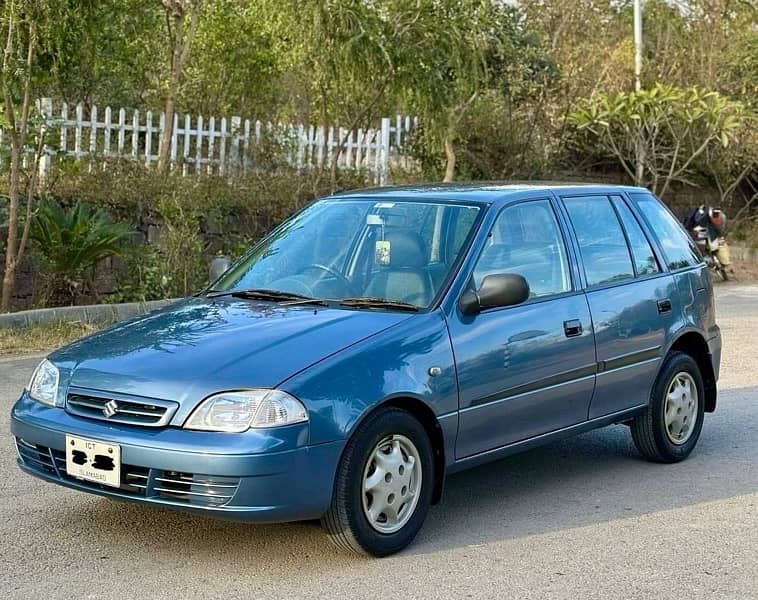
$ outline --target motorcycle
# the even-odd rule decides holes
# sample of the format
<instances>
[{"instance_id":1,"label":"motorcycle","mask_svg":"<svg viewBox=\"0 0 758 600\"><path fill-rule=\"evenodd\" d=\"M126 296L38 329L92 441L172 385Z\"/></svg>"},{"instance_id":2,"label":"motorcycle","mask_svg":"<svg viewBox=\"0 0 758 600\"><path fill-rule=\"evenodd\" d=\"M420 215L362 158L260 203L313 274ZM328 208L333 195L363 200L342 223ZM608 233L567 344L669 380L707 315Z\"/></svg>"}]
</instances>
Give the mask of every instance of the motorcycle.
<instances>
[{"instance_id":1,"label":"motorcycle","mask_svg":"<svg viewBox=\"0 0 758 600\"><path fill-rule=\"evenodd\" d=\"M726 224L726 214L717 208L701 206L689 214L684 221L685 227L700 250L705 260L706 264L720 276L722 280L728 281L731 262L729 249L724 236L723 231Z\"/></svg>"}]
</instances>

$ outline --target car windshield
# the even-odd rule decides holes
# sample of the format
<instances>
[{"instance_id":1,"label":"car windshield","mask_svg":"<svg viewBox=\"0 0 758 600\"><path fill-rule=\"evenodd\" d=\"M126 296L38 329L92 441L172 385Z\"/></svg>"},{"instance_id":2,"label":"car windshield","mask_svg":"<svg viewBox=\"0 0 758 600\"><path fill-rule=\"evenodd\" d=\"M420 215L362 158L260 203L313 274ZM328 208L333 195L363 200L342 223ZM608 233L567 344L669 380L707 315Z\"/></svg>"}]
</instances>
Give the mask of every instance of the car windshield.
<instances>
[{"instance_id":1,"label":"car windshield","mask_svg":"<svg viewBox=\"0 0 758 600\"><path fill-rule=\"evenodd\" d=\"M343 302L348 306L380 308L382 302L404 303L421 309L429 307L450 275L460 253L473 233L480 211L477 205L450 202L380 201L373 199L332 199L317 202L286 221L255 246L212 286L211 292L248 293L259 298L267 292L291 294L290 301L296 302L299 296Z\"/></svg>"}]
</instances>

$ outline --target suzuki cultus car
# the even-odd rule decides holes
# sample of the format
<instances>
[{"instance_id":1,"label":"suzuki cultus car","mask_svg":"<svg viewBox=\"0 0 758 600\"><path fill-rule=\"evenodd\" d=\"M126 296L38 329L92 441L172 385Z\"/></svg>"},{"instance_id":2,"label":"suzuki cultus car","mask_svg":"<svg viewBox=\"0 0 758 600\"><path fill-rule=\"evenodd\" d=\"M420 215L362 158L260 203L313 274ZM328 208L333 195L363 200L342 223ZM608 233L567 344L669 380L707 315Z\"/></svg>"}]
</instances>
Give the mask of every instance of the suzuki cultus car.
<instances>
[{"instance_id":1,"label":"suzuki cultus car","mask_svg":"<svg viewBox=\"0 0 758 600\"><path fill-rule=\"evenodd\" d=\"M420 529L430 506L441 499L446 475L584 431L616 423L627 424L639 453L651 461L671 463L687 458L697 443L706 413L715 411L720 350L711 281L696 247L673 215L647 190L630 187L555 185L480 186L391 188L338 195L315 202L279 226L199 295L72 343L43 359L11 412L20 468L31 475L81 491L226 518L262 522L320 519L332 540L347 550L379 556L395 553L409 544Z\"/></svg>"}]
</instances>

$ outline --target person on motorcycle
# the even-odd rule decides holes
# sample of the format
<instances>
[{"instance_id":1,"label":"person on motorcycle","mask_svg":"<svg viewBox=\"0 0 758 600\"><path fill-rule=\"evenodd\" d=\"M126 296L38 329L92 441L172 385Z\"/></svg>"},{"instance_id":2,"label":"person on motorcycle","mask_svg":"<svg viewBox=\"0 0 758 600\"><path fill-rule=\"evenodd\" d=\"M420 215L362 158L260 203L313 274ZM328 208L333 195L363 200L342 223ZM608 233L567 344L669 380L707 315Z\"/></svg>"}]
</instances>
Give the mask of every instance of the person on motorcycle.
<instances>
[{"instance_id":1,"label":"person on motorcycle","mask_svg":"<svg viewBox=\"0 0 758 600\"><path fill-rule=\"evenodd\" d=\"M718 246L715 253L722 266L730 272L733 272L731 265L731 257L729 248L724 238L724 231L726 224L726 213L720 209L701 205L687 216L684 223L686 229L691 232L697 227L702 227L706 229L709 241L715 239L719 240Z\"/></svg>"}]
</instances>

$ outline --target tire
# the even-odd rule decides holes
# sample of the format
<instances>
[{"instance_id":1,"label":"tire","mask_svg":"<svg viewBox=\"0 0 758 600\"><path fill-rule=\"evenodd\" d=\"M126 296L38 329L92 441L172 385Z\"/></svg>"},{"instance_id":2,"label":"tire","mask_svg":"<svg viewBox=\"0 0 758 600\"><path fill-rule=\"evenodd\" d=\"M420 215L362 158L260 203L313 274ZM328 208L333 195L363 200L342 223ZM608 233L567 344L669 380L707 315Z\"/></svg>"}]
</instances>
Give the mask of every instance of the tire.
<instances>
[{"instance_id":1,"label":"tire","mask_svg":"<svg viewBox=\"0 0 758 600\"><path fill-rule=\"evenodd\" d=\"M728 281L729 279L728 271L727 270L724 266L719 263L717 267L718 272L720 276L723 281Z\"/></svg>"},{"instance_id":2,"label":"tire","mask_svg":"<svg viewBox=\"0 0 758 600\"><path fill-rule=\"evenodd\" d=\"M347 443L336 474L331 506L320 521L329 537L339 548L358 554L380 557L396 553L410 544L422 526L431 503L434 474L432 445L424 428L412 415L401 409L389 408L371 415L359 427ZM364 483L377 482L373 492L364 492ZM386 515L381 510L384 506L389 511ZM377 516L373 522L369 514ZM411 491L416 492L409 501ZM394 510L397 514L390 518Z\"/></svg>"},{"instance_id":3,"label":"tire","mask_svg":"<svg viewBox=\"0 0 758 600\"><path fill-rule=\"evenodd\" d=\"M654 385L649 405L645 412L634 419L631 424L631 432L634 443L639 452L650 461L665 463L679 462L687 458L697 444L703 426L705 397L703 380L698 365L692 357L682 352L672 352L666 358ZM666 414L667 408L670 414L668 420Z\"/></svg>"}]
</instances>

